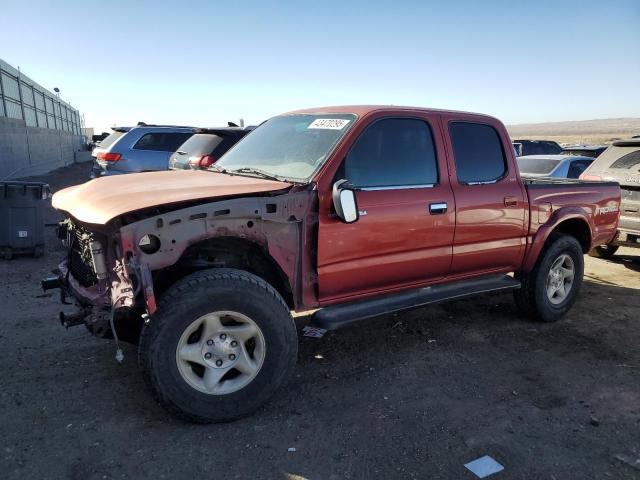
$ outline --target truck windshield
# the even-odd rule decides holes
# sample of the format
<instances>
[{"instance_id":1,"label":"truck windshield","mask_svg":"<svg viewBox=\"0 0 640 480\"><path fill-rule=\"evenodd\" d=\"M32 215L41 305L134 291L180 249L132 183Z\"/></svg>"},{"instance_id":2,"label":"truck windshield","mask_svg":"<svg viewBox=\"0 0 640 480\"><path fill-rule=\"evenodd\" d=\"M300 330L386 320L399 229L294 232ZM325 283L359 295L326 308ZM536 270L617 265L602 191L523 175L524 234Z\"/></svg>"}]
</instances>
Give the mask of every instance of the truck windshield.
<instances>
[{"instance_id":1,"label":"truck windshield","mask_svg":"<svg viewBox=\"0 0 640 480\"><path fill-rule=\"evenodd\" d=\"M260 176L269 176L284 180L307 182L323 164L333 149L355 121L356 116L352 114L291 114L272 118L254 130L222 157L213 167L217 170L223 170L229 173L237 172L250 175L254 173Z\"/></svg>"}]
</instances>

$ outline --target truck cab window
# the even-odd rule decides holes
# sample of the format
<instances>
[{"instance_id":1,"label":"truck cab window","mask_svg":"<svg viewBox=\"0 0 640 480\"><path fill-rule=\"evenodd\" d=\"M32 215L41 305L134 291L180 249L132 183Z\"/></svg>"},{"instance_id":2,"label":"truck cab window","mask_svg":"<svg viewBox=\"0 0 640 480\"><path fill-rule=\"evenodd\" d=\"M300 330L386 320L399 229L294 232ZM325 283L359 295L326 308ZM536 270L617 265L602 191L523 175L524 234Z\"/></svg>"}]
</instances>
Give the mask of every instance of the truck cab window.
<instances>
[{"instance_id":1,"label":"truck cab window","mask_svg":"<svg viewBox=\"0 0 640 480\"><path fill-rule=\"evenodd\" d=\"M496 181L503 177L507 171L505 155L497 131L489 125L469 122L451 122L449 126L451 140L453 147L458 181L466 184L487 183Z\"/></svg>"},{"instance_id":2,"label":"truck cab window","mask_svg":"<svg viewBox=\"0 0 640 480\"><path fill-rule=\"evenodd\" d=\"M354 187L400 187L437 184L438 180L436 154L431 130L428 124L423 120L394 118L380 120L369 126L356 141L345 160L343 167L344 175Z\"/></svg>"}]
</instances>

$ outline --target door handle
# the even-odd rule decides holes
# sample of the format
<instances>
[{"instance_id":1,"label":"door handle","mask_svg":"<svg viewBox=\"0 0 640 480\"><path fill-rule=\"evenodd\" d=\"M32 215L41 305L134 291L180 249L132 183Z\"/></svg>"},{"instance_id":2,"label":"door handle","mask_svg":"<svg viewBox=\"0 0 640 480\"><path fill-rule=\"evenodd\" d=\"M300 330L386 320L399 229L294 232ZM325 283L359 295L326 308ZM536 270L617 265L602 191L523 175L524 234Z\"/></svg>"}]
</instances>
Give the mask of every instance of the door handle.
<instances>
[{"instance_id":1,"label":"door handle","mask_svg":"<svg viewBox=\"0 0 640 480\"><path fill-rule=\"evenodd\" d=\"M431 203L429 206L429 210L430 214L443 214L447 212L448 205L444 202L439 202L437 203Z\"/></svg>"},{"instance_id":2,"label":"door handle","mask_svg":"<svg viewBox=\"0 0 640 480\"><path fill-rule=\"evenodd\" d=\"M518 198L516 197L504 197L504 206L509 207L513 207L518 205Z\"/></svg>"}]
</instances>

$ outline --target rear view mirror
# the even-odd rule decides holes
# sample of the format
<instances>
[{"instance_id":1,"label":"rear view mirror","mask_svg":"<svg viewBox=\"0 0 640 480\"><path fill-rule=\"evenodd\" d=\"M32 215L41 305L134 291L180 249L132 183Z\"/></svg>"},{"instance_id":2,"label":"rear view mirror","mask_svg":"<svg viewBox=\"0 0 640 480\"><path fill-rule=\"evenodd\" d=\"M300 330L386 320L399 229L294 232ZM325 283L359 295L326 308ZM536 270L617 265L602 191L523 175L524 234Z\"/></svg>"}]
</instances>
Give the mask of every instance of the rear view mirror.
<instances>
[{"instance_id":1,"label":"rear view mirror","mask_svg":"<svg viewBox=\"0 0 640 480\"><path fill-rule=\"evenodd\" d=\"M349 184L347 180L340 180L334 183L332 195L334 207L337 215L344 223L352 223L358 220L359 216L358 212L356 199L354 190Z\"/></svg>"}]
</instances>

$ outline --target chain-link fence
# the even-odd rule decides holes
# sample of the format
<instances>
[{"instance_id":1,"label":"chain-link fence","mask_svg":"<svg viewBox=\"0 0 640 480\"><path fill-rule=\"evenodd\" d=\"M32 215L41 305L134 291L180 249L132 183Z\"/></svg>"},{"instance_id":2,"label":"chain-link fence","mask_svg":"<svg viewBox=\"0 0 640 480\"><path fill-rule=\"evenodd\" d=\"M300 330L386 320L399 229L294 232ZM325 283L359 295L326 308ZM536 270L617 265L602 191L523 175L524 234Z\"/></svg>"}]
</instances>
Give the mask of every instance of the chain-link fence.
<instances>
[{"instance_id":1,"label":"chain-link fence","mask_svg":"<svg viewBox=\"0 0 640 480\"><path fill-rule=\"evenodd\" d=\"M59 99L56 94L50 92L31 80L19 71L0 59L0 117L5 117L24 120L27 126L43 128L68 132L77 135L81 134L81 127L80 114L67 103Z\"/></svg>"}]
</instances>

